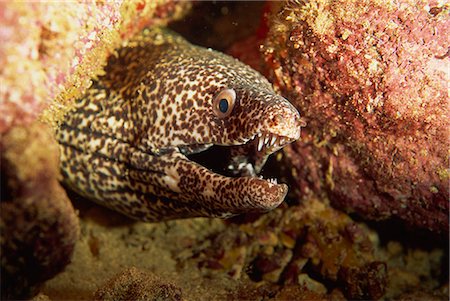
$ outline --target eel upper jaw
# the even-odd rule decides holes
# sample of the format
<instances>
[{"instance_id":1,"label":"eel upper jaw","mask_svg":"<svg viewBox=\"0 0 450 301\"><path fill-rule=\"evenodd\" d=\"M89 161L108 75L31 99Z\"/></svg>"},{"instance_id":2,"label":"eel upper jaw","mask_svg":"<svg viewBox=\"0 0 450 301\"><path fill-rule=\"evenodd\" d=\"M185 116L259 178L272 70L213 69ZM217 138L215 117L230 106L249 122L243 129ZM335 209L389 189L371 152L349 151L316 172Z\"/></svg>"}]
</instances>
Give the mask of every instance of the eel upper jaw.
<instances>
[{"instance_id":1,"label":"eel upper jaw","mask_svg":"<svg viewBox=\"0 0 450 301\"><path fill-rule=\"evenodd\" d=\"M257 152L269 153L270 154L284 147L285 145L298 139L299 138L291 138L284 136L268 132L260 132L252 139L255 146ZM265 149L265 151L262 150Z\"/></svg>"},{"instance_id":2,"label":"eel upper jaw","mask_svg":"<svg viewBox=\"0 0 450 301\"><path fill-rule=\"evenodd\" d=\"M259 131L246 139L244 143L239 143L226 145L208 144L198 144L179 147L180 151L187 156L187 158L207 168L216 173L230 177L240 177L244 176L251 177L257 177L269 156L283 147L299 138L299 133L292 137L285 136L276 134L269 131ZM267 181L276 184L276 179Z\"/></svg>"},{"instance_id":3,"label":"eel upper jaw","mask_svg":"<svg viewBox=\"0 0 450 301\"><path fill-rule=\"evenodd\" d=\"M252 152L251 157L253 161L253 165L255 169L255 173L259 173L264 165L268 157L272 154L281 149L288 144L293 142L299 138L299 134L293 137L290 137L268 132L260 132L248 143L251 147Z\"/></svg>"}]
</instances>

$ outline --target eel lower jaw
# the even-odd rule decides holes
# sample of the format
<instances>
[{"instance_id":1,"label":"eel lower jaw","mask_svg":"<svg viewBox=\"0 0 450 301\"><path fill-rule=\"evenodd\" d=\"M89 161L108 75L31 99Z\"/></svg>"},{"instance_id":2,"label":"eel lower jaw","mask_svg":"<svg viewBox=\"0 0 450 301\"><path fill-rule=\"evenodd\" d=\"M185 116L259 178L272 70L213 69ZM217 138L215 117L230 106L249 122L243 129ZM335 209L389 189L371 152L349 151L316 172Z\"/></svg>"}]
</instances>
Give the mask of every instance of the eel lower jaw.
<instances>
[{"instance_id":1,"label":"eel lower jaw","mask_svg":"<svg viewBox=\"0 0 450 301\"><path fill-rule=\"evenodd\" d=\"M203 173L207 173L210 178L217 182L221 183L221 187L226 187L231 190L236 189L232 197L219 196L218 203L223 198L231 200L229 204L234 204L232 209L231 206L222 217L252 211L267 211L275 208L282 203L287 193L288 189L287 185L283 184L278 184L276 179L263 179L262 176L258 176L268 157L270 155L296 139L268 133L255 134L243 144L223 146L219 145L214 145L207 147L199 145L195 147L180 148L180 151L185 154L186 158L190 163ZM242 187L245 187L244 192Z\"/></svg>"},{"instance_id":2,"label":"eel lower jaw","mask_svg":"<svg viewBox=\"0 0 450 301\"><path fill-rule=\"evenodd\" d=\"M177 172L177 178L174 182L178 183L178 188L183 195L189 196L190 205L194 204L197 199L201 207L205 207L209 208L207 214L200 214L224 218L239 214L253 212L265 212L273 209L279 206L283 201L288 191L287 184L278 184L275 179L263 179L257 176L238 175L234 176L226 175L216 172L214 168L198 158L199 154L196 154L194 160L191 156L185 157L178 164L188 167ZM179 185L183 182L182 178L190 178L189 185ZM215 158L218 161L216 157L210 153L209 157ZM212 147L213 152L219 151Z\"/></svg>"}]
</instances>

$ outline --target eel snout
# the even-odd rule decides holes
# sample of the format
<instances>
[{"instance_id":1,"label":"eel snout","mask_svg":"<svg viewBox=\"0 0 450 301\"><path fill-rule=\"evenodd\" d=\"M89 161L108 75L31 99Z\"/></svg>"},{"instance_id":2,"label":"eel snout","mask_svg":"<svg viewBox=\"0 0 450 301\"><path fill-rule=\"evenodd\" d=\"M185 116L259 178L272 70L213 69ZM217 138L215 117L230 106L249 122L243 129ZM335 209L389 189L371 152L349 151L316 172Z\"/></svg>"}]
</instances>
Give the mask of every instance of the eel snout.
<instances>
[{"instance_id":1,"label":"eel snout","mask_svg":"<svg viewBox=\"0 0 450 301\"><path fill-rule=\"evenodd\" d=\"M262 119L263 121L261 127L255 137L255 143L256 149L259 153L264 147L266 155L268 155L280 149L286 145L299 139L302 125L304 126L303 122L297 110L286 100L286 104L273 110L268 111Z\"/></svg>"}]
</instances>

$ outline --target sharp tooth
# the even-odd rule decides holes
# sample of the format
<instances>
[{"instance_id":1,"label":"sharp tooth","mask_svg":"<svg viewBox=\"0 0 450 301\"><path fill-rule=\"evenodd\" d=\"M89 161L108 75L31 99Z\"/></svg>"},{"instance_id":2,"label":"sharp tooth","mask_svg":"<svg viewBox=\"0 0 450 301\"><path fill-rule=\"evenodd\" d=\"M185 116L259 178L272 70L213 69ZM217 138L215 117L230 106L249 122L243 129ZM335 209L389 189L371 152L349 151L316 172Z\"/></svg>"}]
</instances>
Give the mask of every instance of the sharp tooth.
<instances>
[{"instance_id":1,"label":"sharp tooth","mask_svg":"<svg viewBox=\"0 0 450 301\"><path fill-rule=\"evenodd\" d=\"M260 138L258 143L258 147L257 150L260 151L261 151L264 143L264 139L262 138Z\"/></svg>"},{"instance_id":2,"label":"sharp tooth","mask_svg":"<svg viewBox=\"0 0 450 301\"><path fill-rule=\"evenodd\" d=\"M261 137L262 135L262 133L258 133L258 137Z\"/></svg>"},{"instance_id":3,"label":"sharp tooth","mask_svg":"<svg viewBox=\"0 0 450 301\"><path fill-rule=\"evenodd\" d=\"M283 139L282 137L280 140L280 145L284 145L285 141L284 137Z\"/></svg>"},{"instance_id":4,"label":"sharp tooth","mask_svg":"<svg viewBox=\"0 0 450 301\"><path fill-rule=\"evenodd\" d=\"M244 168L247 164L243 162L241 163L239 163L238 168L240 170Z\"/></svg>"},{"instance_id":5,"label":"sharp tooth","mask_svg":"<svg viewBox=\"0 0 450 301\"><path fill-rule=\"evenodd\" d=\"M278 184L277 181L277 179L276 178L271 178L267 180L272 184L276 184L274 185Z\"/></svg>"},{"instance_id":6,"label":"sharp tooth","mask_svg":"<svg viewBox=\"0 0 450 301\"><path fill-rule=\"evenodd\" d=\"M275 145L276 139L277 141L277 136L274 135L274 137L273 135L270 143L272 146Z\"/></svg>"},{"instance_id":7,"label":"sharp tooth","mask_svg":"<svg viewBox=\"0 0 450 301\"><path fill-rule=\"evenodd\" d=\"M264 143L265 144L267 145L269 141L270 137L270 134L268 134L265 136Z\"/></svg>"}]
</instances>

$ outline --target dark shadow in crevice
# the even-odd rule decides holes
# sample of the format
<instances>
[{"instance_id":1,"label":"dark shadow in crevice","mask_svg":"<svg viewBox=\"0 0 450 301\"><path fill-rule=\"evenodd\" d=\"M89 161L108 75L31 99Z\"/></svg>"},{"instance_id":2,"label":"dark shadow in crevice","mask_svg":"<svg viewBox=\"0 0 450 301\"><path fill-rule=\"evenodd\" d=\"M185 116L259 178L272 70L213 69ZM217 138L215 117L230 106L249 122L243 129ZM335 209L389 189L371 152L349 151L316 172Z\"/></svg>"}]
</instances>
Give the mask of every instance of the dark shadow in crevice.
<instances>
[{"instance_id":1,"label":"dark shadow in crevice","mask_svg":"<svg viewBox=\"0 0 450 301\"><path fill-rule=\"evenodd\" d=\"M169 24L168 27L182 35L193 44L205 47L209 47L223 52L231 46L235 42L254 34L259 26L263 12L265 1L201 1L193 4L192 10L183 18Z\"/></svg>"}]
</instances>

